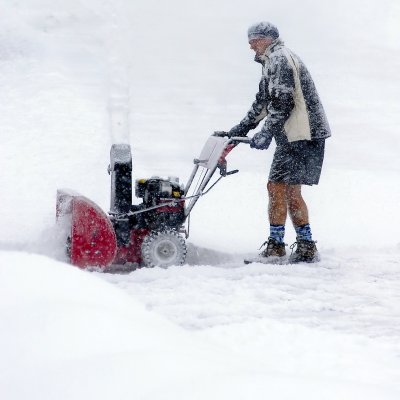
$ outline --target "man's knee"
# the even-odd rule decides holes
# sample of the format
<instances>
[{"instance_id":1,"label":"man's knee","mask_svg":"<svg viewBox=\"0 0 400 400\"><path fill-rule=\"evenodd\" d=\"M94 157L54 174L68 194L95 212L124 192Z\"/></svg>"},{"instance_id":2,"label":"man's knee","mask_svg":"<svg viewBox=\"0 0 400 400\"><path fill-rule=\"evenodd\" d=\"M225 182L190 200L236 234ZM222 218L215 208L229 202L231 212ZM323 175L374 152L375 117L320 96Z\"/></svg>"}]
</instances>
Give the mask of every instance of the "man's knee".
<instances>
[{"instance_id":1,"label":"man's knee","mask_svg":"<svg viewBox=\"0 0 400 400\"><path fill-rule=\"evenodd\" d=\"M286 193L287 189L286 190L287 185L285 183L281 183L273 182L269 181L267 184L267 189L270 197L275 197L277 196L282 197L282 196L286 197Z\"/></svg>"}]
</instances>

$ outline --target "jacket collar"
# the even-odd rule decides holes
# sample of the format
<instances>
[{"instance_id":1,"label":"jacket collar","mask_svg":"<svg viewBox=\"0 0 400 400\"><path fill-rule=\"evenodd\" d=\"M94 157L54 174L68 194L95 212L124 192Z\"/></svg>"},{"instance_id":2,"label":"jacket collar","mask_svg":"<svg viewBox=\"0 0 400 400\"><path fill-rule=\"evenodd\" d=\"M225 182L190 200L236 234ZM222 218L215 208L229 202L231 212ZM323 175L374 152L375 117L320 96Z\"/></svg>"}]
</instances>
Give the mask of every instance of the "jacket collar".
<instances>
[{"instance_id":1,"label":"jacket collar","mask_svg":"<svg viewBox=\"0 0 400 400\"><path fill-rule=\"evenodd\" d=\"M268 46L263 54L259 56L255 56L254 60L264 65L265 63L268 59L271 54L272 53L276 50L284 45L284 42L279 38L277 38Z\"/></svg>"}]
</instances>

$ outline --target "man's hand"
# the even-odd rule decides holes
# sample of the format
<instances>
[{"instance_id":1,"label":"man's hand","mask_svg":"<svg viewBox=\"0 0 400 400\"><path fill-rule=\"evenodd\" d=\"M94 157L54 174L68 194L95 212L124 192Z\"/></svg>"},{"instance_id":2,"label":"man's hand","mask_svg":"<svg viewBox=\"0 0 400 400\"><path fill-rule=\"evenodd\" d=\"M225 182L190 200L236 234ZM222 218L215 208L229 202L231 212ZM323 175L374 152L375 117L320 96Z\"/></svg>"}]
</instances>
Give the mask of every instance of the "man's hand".
<instances>
[{"instance_id":1,"label":"man's hand","mask_svg":"<svg viewBox=\"0 0 400 400\"><path fill-rule=\"evenodd\" d=\"M241 124L239 124L235 126L228 132L224 131L217 131L213 133L213 136L222 137L226 137L230 138L235 137L246 137L248 130L244 130L244 129Z\"/></svg>"},{"instance_id":2,"label":"man's hand","mask_svg":"<svg viewBox=\"0 0 400 400\"><path fill-rule=\"evenodd\" d=\"M242 126L240 125L242 124L239 124L235 126L228 132L229 137L245 137L247 132L248 131L244 131Z\"/></svg>"},{"instance_id":3,"label":"man's hand","mask_svg":"<svg viewBox=\"0 0 400 400\"><path fill-rule=\"evenodd\" d=\"M256 133L253 137L250 142L250 147L256 149L263 150L268 148L272 140L273 135L268 132L264 130L259 131L261 132Z\"/></svg>"}]
</instances>

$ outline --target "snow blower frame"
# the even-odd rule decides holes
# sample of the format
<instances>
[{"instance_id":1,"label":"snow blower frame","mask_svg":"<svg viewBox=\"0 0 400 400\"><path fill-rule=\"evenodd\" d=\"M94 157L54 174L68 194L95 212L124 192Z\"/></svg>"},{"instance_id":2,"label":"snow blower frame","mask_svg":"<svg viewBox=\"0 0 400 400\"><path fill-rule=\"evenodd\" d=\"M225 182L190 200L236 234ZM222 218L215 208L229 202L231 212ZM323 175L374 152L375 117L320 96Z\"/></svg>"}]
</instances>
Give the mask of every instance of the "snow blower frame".
<instances>
[{"instance_id":1,"label":"snow blower frame","mask_svg":"<svg viewBox=\"0 0 400 400\"><path fill-rule=\"evenodd\" d=\"M103 270L111 266L131 265L151 267L155 266L166 267L172 265L183 265L187 253L185 239L189 237L190 214L199 198L207 193L224 177L238 172L238 170L228 171L225 157L238 143L248 143L250 139L241 137L231 138L211 135L205 144L198 159L194 159L194 167L186 186L181 185L178 178L170 177L166 179L155 177L135 180L135 197L142 199L142 204L132 206L132 160L131 149L128 144L115 144L111 146L108 171L111 176L111 206L108 215L92 201L76 192L63 189L57 190L57 204L56 208L57 224L63 241L66 245L67 256L72 264L81 268L99 268ZM218 168L221 176L211 184L212 177Z\"/></svg>"}]
</instances>

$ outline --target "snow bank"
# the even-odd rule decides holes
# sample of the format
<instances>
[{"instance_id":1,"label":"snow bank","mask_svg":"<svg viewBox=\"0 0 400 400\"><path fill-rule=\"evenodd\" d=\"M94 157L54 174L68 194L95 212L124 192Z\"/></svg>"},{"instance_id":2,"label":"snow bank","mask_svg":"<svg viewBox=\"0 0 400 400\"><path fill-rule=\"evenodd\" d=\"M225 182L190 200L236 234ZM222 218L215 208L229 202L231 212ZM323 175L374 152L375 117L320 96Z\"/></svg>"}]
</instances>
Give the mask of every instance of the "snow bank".
<instances>
[{"instance_id":1,"label":"snow bank","mask_svg":"<svg viewBox=\"0 0 400 400\"><path fill-rule=\"evenodd\" d=\"M212 373L225 375L225 359L219 355L213 356L213 349L203 345L200 341L192 341L185 332L157 315L148 311L124 292L90 274L44 257L27 254L2 252L0 272L0 317L2 328L0 335L0 392L3 399L35 399L140 398L144 399L173 398L181 391L186 392L198 375L210 379Z\"/></svg>"}]
</instances>

